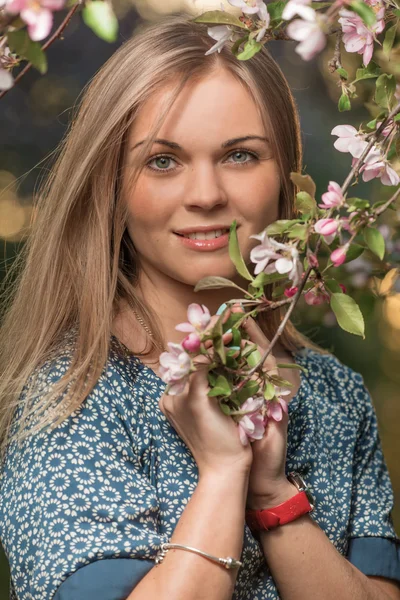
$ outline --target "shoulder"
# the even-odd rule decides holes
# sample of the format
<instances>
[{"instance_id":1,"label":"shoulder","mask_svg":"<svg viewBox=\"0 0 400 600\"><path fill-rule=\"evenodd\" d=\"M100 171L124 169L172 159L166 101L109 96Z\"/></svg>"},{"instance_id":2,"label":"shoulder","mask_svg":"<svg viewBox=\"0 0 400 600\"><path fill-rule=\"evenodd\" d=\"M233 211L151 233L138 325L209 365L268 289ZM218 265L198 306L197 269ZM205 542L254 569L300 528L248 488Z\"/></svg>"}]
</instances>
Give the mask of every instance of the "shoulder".
<instances>
[{"instance_id":1,"label":"shoulder","mask_svg":"<svg viewBox=\"0 0 400 600\"><path fill-rule=\"evenodd\" d=\"M310 391L316 396L342 406L344 410L359 420L363 418L366 412L370 411L373 406L370 394L365 384L363 375L344 363L332 353L323 353L310 348L303 348L297 354L296 360L308 370L305 376Z\"/></svg>"}]
</instances>

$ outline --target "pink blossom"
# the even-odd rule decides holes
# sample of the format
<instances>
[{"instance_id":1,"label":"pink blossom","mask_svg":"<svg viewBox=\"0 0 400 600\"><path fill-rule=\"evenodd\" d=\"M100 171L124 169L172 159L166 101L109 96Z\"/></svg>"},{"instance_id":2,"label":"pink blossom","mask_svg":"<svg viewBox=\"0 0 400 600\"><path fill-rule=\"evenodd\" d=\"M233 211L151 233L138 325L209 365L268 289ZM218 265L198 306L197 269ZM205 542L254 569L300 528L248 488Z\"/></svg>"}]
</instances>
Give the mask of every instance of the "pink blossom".
<instances>
[{"instance_id":1,"label":"pink blossom","mask_svg":"<svg viewBox=\"0 0 400 600\"><path fill-rule=\"evenodd\" d=\"M195 352L199 349L201 344L201 340L198 334L193 332L186 336L182 342L182 346L186 351L191 352Z\"/></svg>"},{"instance_id":2,"label":"pink blossom","mask_svg":"<svg viewBox=\"0 0 400 600\"><path fill-rule=\"evenodd\" d=\"M262 439L265 431L264 418L261 412L261 409L264 404L264 400L263 397L249 397L242 405L239 410L231 414L242 416L238 421L238 425L240 440L245 447L249 441L253 441L257 439Z\"/></svg>"},{"instance_id":3,"label":"pink blossom","mask_svg":"<svg viewBox=\"0 0 400 600\"><path fill-rule=\"evenodd\" d=\"M346 51L350 53L355 52L363 55L363 62L366 67L371 60L374 48L374 43L376 39L376 34L381 33L385 26L384 16L385 10L382 2L380 0L376 1L367 1L366 3L373 7L377 20L371 27L367 27L359 15L351 11L342 8L339 13L340 17L338 20L342 27L343 35L343 41Z\"/></svg>"},{"instance_id":4,"label":"pink blossom","mask_svg":"<svg viewBox=\"0 0 400 600\"><path fill-rule=\"evenodd\" d=\"M295 48L295 52L299 54L303 60L308 61L318 54L326 45L326 36L322 29L324 15L317 15L313 10L313 17L305 19L295 19L294 21L290 22L286 29L286 32L290 38L300 42Z\"/></svg>"},{"instance_id":5,"label":"pink blossom","mask_svg":"<svg viewBox=\"0 0 400 600\"><path fill-rule=\"evenodd\" d=\"M192 364L189 356L185 351L181 344L177 344L168 342L169 352L165 352L161 353L159 358L160 366L159 371L161 379L168 384L168 394L174 395L182 393L185 387Z\"/></svg>"},{"instance_id":6,"label":"pink blossom","mask_svg":"<svg viewBox=\"0 0 400 600\"><path fill-rule=\"evenodd\" d=\"M290 390L286 390L284 391L277 388L276 396L277 400L271 400L267 401L267 417L272 419L278 422L282 420L283 412L288 413L288 405L286 401L280 396L290 394Z\"/></svg>"},{"instance_id":7,"label":"pink blossom","mask_svg":"<svg viewBox=\"0 0 400 600\"><path fill-rule=\"evenodd\" d=\"M331 218L326 218L318 220L315 224L314 227L315 232L324 236L330 236L336 233L340 224L338 220Z\"/></svg>"},{"instance_id":8,"label":"pink blossom","mask_svg":"<svg viewBox=\"0 0 400 600\"><path fill-rule=\"evenodd\" d=\"M263 0L228 0L229 4L233 6L241 9L244 14L255 14L261 10L261 4L264 4Z\"/></svg>"},{"instance_id":9,"label":"pink blossom","mask_svg":"<svg viewBox=\"0 0 400 600\"><path fill-rule=\"evenodd\" d=\"M374 152L370 152L364 160L364 164L361 166L360 171L362 174L363 181L367 182L375 178L380 178L382 185L397 186L400 182L400 178L396 171L392 168L385 158L381 154L377 148Z\"/></svg>"},{"instance_id":10,"label":"pink blossom","mask_svg":"<svg viewBox=\"0 0 400 600\"><path fill-rule=\"evenodd\" d=\"M329 208L341 206L343 204L344 200L343 194L342 194L340 185L334 181L330 181L328 187L328 192L325 192L322 196L322 201L323 203L318 206L321 208Z\"/></svg>"},{"instance_id":11,"label":"pink blossom","mask_svg":"<svg viewBox=\"0 0 400 600\"><path fill-rule=\"evenodd\" d=\"M298 287L296 286L288 288L287 287L284 291L284 295L288 298L289 298L293 297L296 293L298 289Z\"/></svg>"},{"instance_id":12,"label":"pink blossom","mask_svg":"<svg viewBox=\"0 0 400 600\"><path fill-rule=\"evenodd\" d=\"M349 246L349 244L347 243L333 251L330 256L330 259L335 267L337 267L344 263Z\"/></svg>"},{"instance_id":13,"label":"pink blossom","mask_svg":"<svg viewBox=\"0 0 400 600\"><path fill-rule=\"evenodd\" d=\"M20 18L28 25L28 33L31 40L36 41L42 40L48 36L51 30L53 22L53 11L64 9L65 0L6 0L5 5L6 11L12 14L19 14Z\"/></svg>"},{"instance_id":14,"label":"pink blossom","mask_svg":"<svg viewBox=\"0 0 400 600\"><path fill-rule=\"evenodd\" d=\"M334 147L341 152L350 152L353 157L359 158L368 144L363 140L364 136L357 131L352 125L338 125L331 131L331 135L335 135L339 137L334 143Z\"/></svg>"},{"instance_id":15,"label":"pink blossom","mask_svg":"<svg viewBox=\"0 0 400 600\"><path fill-rule=\"evenodd\" d=\"M318 287L314 287L307 291L304 295L305 300L308 305L319 305L329 301L330 299L329 295Z\"/></svg>"},{"instance_id":16,"label":"pink blossom","mask_svg":"<svg viewBox=\"0 0 400 600\"><path fill-rule=\"evenodd\" d=\"M293 245L276 242L273 238L269 238L265 230L262 234L254 235L250 237L261 241L261 244L252 249L250 255L251 261L256 264L254 272L256 275L262 272L269 274L277 272L283 274L288 273L288 278L292 280L296 286L303 270L298 255L298 249ZM271 265L269 261L274 261Z\"/></svg>"},{"instance_id":17,"label":"pink blossom","mask_svg":"<svg viewBox=\"0 0 400 600\"><path fill-rule=\"evenodd\" d=\"M208 309L205 305L201 305L194 303L189 305L187 313L188 318L188 322L184 322L177 325L175 329L182 332L187 332L191 333L204 331L208 325L211 319L210 313Z\"/></svg>"},{"instance_id":18,"label":"pink blossom","mask_svg":"<svg viewBox=\"0 0 400 600\"><path fill-rule=\"evenodd\" d=\"M341 288L343 293L346 294L347 291L345 286L343 284L339 283L340 288Z\"/></svg>"}]
</instances>

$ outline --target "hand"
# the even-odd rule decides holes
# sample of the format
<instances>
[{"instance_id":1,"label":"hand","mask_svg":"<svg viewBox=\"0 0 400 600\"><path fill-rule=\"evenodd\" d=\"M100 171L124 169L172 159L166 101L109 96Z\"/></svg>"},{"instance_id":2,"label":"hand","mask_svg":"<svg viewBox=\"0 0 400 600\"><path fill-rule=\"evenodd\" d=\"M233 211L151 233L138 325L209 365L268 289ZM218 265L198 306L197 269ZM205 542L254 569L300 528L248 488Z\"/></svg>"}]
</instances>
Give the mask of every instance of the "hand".
<instances>
[{"instance_id":1,"label":"hand","mask_svg":"<svg viewBox=\"0 0 400 600\"><path fill-rule=\"evenodd\" d=\"M207 473L219 473L234 472L249 473L252 459L251 446L244 447L240 440L237 425L232 418L224 414L221 410L216 399L206 395L210 388L207 379L207 366L209 362L207 357L199 355L195 360L198 370L190 375L188 389L178 395L162 395L159 402L160 409L190 450L198 466L200 476ZM225 344L232 340L232 333L226 333L223 338ZM213 326L219 317L213 316L209 328ZM204 345L208 348L212 344L211 340ZM224 321L229 317L229 310L224 316Z\"/></svg>"},{"instance_id":2,"label":"hand","mask_svg":"<svg viewBox=\"0 0 400 600\"><path fill-rule=\"evenodd\" d=\"M253 457L250 474L247 504L249 508L265 508L276 505L295 494L296 490L287 480L285 473L287 446L288 415L282 410L282 419L279 423L272 419L268 421L263 439L251 442ZM259 351L263 356L270 342L253 318L248 317L242 326L253 343L257 345ZM278 373L276 359L271 353L263 364L263 369ZM232 310L237 311L236 307Z\"/></svg>"}]
</instances>

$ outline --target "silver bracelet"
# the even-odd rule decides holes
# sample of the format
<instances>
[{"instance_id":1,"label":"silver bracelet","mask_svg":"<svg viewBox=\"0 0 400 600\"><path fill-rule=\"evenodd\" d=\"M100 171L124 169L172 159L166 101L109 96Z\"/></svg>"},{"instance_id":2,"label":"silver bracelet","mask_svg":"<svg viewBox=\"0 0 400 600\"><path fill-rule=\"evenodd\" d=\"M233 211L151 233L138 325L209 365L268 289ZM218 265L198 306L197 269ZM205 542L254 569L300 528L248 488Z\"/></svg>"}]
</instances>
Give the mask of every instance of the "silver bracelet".
<instances>
[{"instance_id":1,"label":"silver bracelet","mask_svg":"<svg viewBox=\"0 0 400 600\"><path fill-rule=\"evenodd\" d=\"M197 553L211 560L224 566L228 569L240 568L242 566L242 562L235 559L231 557L223 558L216 557L197 549L192 547L179 544L169 543L161 543L161 549L157 556L155 560L156 565L160 564L164 558L169 548L174 548L188 550L192 552Z\"/></svg>"}]
</instances>

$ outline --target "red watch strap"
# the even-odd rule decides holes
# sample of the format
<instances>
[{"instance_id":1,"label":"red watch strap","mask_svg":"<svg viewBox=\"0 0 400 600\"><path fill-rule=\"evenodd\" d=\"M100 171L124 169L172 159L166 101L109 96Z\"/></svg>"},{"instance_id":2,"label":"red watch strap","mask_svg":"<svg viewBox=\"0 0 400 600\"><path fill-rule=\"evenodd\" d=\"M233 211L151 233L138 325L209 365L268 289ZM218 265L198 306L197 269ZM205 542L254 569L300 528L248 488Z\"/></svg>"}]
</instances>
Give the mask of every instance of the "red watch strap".
<instances>
[{"instance_id":1,"label":"red watch strap","mask_svg":"<svg viewBox=\"0 0 400 600\"><path fill-rule=\"evenodd\" d=\"M313 509L305 491L301 491L288 500L273 508L261 510L246 510L246 522L250 529L255 530L268 530L273 528L290 522L305 514L309 513Z\"/></svg>"}]
</instances>

